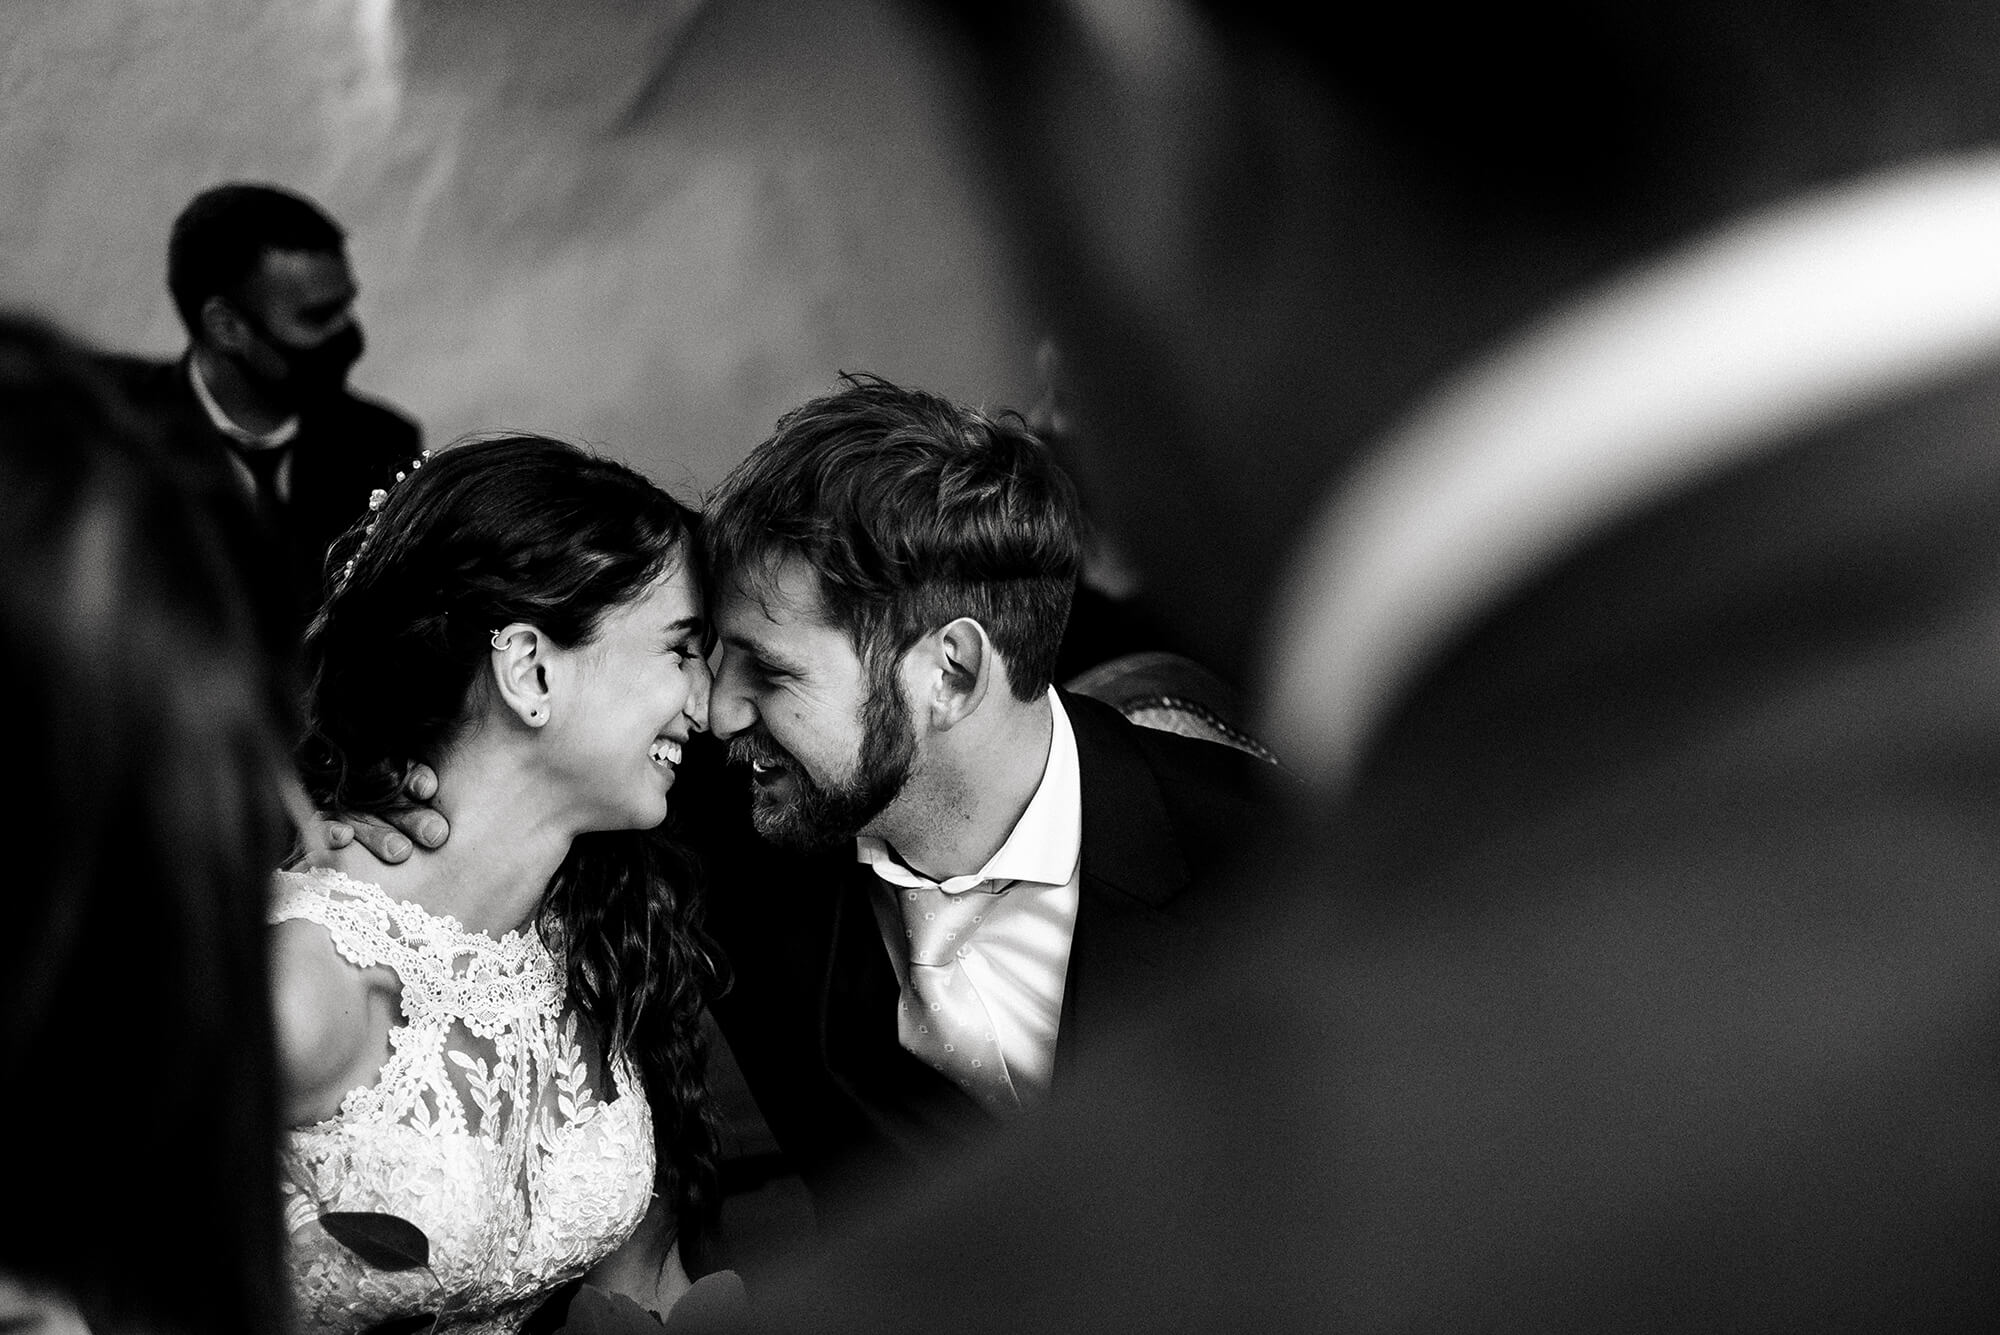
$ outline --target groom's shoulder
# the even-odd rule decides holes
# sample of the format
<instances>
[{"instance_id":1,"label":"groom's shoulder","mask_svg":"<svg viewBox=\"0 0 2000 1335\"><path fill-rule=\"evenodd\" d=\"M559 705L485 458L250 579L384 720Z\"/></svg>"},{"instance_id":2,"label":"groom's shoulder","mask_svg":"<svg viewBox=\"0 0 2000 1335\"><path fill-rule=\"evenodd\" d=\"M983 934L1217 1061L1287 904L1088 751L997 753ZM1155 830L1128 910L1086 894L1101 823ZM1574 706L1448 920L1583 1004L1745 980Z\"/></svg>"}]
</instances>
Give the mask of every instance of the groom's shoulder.
<instances>
[{"instance_id":1,"label":"groom's shoulder","mask_svg":"<svg viewBox=\"0 0 2000 1335\"><path fill-rule=\"evenodd\" d=\"M1077 741L1079 766L1086 789L1148 784L1157 788L1168 807L1177 814L1205 816L1224 821L1260 812L1292 781L1280 767L1251 750L1136 723L1105 702L1064 692L1060 696Z\"/></svg>"}]
</instances>

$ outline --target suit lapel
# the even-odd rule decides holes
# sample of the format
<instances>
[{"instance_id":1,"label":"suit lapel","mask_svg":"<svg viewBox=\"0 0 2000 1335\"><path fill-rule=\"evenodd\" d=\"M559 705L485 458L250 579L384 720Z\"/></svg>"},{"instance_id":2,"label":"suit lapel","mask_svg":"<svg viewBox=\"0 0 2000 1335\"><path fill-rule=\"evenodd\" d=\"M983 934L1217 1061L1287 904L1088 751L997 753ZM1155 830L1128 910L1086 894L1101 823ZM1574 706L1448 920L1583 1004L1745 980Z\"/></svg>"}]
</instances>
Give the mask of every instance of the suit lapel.
<instances>
[{"instance_id":1,"label":"suit lapel","mask_svg":"<svg viewBox=\"0 0 2000 1335\"><path fill-rule=\"evenodd\" d=\"M1081 866L1078 916L1071 947L1057 1038L1055 1086L1059 1090L1073 1083L1079 1050L1088 1046L1099 998L1120 994L1124 977L1154 957L1149 945L1163 909L1186 885L1191 875L1157 781L1129 732L1134 726L1102 702L1058 692L1072 726L1078 750L1082 812Z\"/></svg>"}]
</instances>

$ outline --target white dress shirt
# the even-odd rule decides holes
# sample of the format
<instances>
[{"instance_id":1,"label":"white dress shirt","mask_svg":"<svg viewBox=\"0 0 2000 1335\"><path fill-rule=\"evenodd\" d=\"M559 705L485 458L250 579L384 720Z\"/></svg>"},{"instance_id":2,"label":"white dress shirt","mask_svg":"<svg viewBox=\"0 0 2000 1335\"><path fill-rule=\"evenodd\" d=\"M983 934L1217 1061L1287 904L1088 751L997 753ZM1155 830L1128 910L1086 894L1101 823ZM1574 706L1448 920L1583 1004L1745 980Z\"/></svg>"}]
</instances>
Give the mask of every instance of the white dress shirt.
<instances>
[{"instance_id":1,"label":"white dress shirt","mask_svg":"<svg viewBox=\"0 0 2000 1335\"><path fill-rule=\"evenodd\" d=\"M857 839L857 860L871 866L879 880L874 910L901 986L909 992L907 947L896 888L935 887L952 896L989 883L1013 882L966 940L959 967L985 1004L1009 1072L1025 1108L1045 1096L1052 1082L1057 1036L1080 894L1081 808L1080 767L1073 730L1053 688L1048 697L1054 719L1049 753L1038 789L1001 847L977 873L934 882L902 864L883 840L865 835Z\"/></svg>"},{"instance_id":2,"label":"white dress shirt","mask_svg":"<svg viewBox=\"0 0 2000 1335\"><path fill-rule=\"evenodd\" d=\"M205 383L192 355L186 361L188 376L196 398L215 429L235 443L235 449L230 452L230 461L246 491L254 500L256 493L256 479L241 457L242 453L281 448L291 443L300 431L300 419L296 414L266 433L251 432L235 423L220 406ZM273 484L277 496L282 502L290 499L291 458L280 460Z\"/></svg>"}]
</instances>

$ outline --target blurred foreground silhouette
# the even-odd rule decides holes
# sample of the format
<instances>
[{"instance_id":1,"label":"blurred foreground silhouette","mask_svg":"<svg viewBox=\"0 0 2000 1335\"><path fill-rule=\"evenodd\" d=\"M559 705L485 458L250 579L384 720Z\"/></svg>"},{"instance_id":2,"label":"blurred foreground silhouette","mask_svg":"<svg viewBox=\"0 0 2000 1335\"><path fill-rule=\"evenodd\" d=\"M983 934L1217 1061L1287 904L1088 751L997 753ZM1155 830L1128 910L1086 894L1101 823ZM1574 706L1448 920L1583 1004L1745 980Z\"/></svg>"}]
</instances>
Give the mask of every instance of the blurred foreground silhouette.
<instances>
[{"instance_id":1,"label":"blurred foreground silhouette","mask_svg":"<svg viewBox=\"0 0 2000 1335\"><path fill-rule=\"evenodd\" d=\"M1990 1244L1999 1222L2000 799L2000 246L2000 22L1959 5L1433 6L1323 24L1280 6L960 5L937 39L964 60L968 120L1092 426L1088 485L1150 586L1180 589L1198 654L1254 644L1263 734L1312 784L1281 829L1248 832L1235 885L1177 1004L1133 1017L1116 1066L965 1180L763 1295L774 1330L1848 1330L1985 1328L1996 1299Z\"/></svg>"}]
</instances>

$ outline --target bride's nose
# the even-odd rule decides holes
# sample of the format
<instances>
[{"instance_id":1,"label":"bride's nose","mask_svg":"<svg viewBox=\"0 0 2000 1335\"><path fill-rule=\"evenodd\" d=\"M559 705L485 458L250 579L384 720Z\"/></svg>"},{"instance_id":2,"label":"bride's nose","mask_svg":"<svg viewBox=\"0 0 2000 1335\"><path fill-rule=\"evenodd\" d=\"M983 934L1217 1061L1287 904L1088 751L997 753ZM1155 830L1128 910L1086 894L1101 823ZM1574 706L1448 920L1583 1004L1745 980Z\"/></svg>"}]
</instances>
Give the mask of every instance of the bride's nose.
<instances>
[{"instance_id":1,"label":"bride's nose","mask_svg":"<svg viewBox=\"0 0 2000 1335\"><path fill-rule=\"evenodd\" d=\"M695 670L691 674L692 680L683 711L689 719L693 730L701 733L708 729L708 712L711 678L706 662L698 660Z\"/></svg>"}]
</instances>

